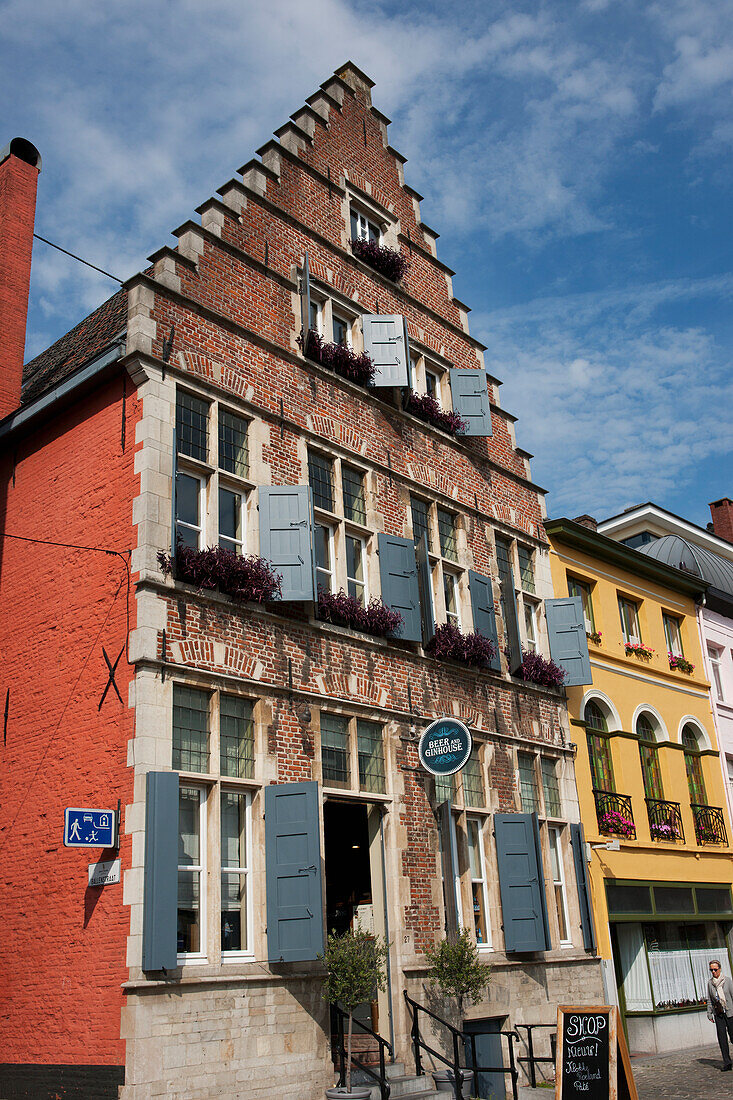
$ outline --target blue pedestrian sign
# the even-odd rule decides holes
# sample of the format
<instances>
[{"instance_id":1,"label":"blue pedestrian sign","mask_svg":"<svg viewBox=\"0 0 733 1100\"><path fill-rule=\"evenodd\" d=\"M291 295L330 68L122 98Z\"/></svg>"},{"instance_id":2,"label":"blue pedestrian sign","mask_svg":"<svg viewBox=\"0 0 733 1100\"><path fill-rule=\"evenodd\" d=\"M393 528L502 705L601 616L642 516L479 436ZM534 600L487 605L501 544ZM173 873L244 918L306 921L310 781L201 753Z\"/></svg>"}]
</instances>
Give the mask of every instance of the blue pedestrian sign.
<instances>
[{"instance_id":1,"label":"blue pedestrian sign","mask_svg":"<svg viewBox=\"0 0 733 1100\"><path fill-rule=\"evenodd\" d=\"M64 847L80 847L111 848L116 847L117 836L116 811L107 809L65 808Z\"/></svg>"}]
</instances>

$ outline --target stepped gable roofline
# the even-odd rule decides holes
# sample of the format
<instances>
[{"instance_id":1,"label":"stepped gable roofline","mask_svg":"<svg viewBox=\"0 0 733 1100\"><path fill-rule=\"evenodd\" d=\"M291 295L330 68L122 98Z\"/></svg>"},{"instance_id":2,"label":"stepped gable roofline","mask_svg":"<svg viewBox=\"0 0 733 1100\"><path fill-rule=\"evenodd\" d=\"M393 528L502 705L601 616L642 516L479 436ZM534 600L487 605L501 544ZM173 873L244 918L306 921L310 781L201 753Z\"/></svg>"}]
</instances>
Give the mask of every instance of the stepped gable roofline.
<instances>
[{"instance_id":1,"label":"stepped gable roofline","mask_svg":"<svg viewBox=\"0 0 733 1100\"><path fill-rule=\"evenodd\" d=\"M572 547L629 573L652 581L693 598L705 593L709 582L673 567L664 562L658 561L567 518L546 519L543 526L549 538Z\"/></svg>"},{"instance_id":2,"label":"stepped gable roofline","mask_svg":"<svg viewBox=\"0 0 733 1100\"><path fill-rule=\"evenodd\" d=\"M127 323L127 291L123 289L115 294L60 338L48 348L26 364L24 368L21 407L29 404L70 376L124 335Z\"/></svg>"},{"instance_id":3,"label":"stepped gable roofline","mask_svg":"<svg viewBox=\"0 0 733 1100\"><path fill-rule=\"evenodd\" d=\"M638 548L637 552L641 553L657 561L699 577L714 588L733 597L733 564L705 548L673 534L669 534Z\"/></svg>"},{"instance_id":4,"label":"stepped gable roofline","mask_svg":"<svg viewBox=\"0 0 733 1100\"><path fill-rule=\"evenodd\" d=\"M647 529L661 536L667 534L676 534L687 540L706 547L712 552L728 561L733 562L733 546L712 532L652 502L645 502L631 506L620 513L598 522L599 532L617 539L625 538L638 531Z\"/></svg>"},{"instance_id":5,"label":"stepped gable roofline","mask_svg":"<svg viewBox=\"0 0 733 1100\"><path fill-rule=\"evenodd\" d=\"M375 86L375 82L351 60L348 60L334 70L334 76L344 80L345 83L349 84L347 77L350 73L370 89ZM353 85L348 86L353 87Z\"/></svg>"}]
</instances>

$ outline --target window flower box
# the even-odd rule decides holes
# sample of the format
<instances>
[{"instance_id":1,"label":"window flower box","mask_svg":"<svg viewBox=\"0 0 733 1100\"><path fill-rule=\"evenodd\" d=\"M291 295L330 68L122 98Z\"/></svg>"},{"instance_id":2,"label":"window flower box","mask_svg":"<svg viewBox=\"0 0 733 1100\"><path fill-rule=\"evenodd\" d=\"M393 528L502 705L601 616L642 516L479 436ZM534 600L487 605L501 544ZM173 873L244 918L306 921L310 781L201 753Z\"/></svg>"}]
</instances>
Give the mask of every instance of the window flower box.
<instances>
[{"instance_id":1,"label":"window flower box","mask_svg":"<svg viewBox=\"0 0 733 1100\"><path fill-rule=\"evenodd\" d=\"M319 588L317 604L317 615L320 620L340 626L347 627L378 637L383 637L397 629L403 622L403 615L386 606L380 598L375 597L364 607L356 598L349 595L342 589L337 593L332 593Z\"/></svg>"},{"instance_id":2,"label":"window flower box","mask_svg":"<svg viewBox=\"0 0 733 1100\"><path fill-rule=\"evenodd\" d=\"M589 641L596 645L600 646L602 643L602 632L594 630L586 633L586 635Z\"/></svg>"},{"instance_id":3,"label":"window flower box","mask_svg":"<svg viewBox=\"0 0 733 1100\"><path fill-rule=\"evenodd\" d=\"M478 633L463 634L453 623L446 623L439 626L426 648L435 658L454 660L473 667L487 668L496 654L496 647L493 641Z\"/></svg>"},{"instance_id":4,"label":"window flower box","mask_svg":"<svg viewBox=\"0 0 733 1100\"><path fill-rule=\"evenodd\" d=\"M434 396L430 394L419 394L411 390L405 396L404 405L405 410L420 419L454 436L463 433L467 430L467 423L456 413L443 410Z\"/></svg>"},{"instance_id":5,"label":"window flower box","mask_svg":"<svg viewBox=\"0 0 733 1100\"><path fill-rule=\"evenodd\" d=\"M557 665L551 660L547 660L540 653L522 651L522 663L519 673L522 679L544 686L556 688L561 687L567 674L566 670Z\"/></svg>"},{"instance_id":6,"label":"window flower box","mask_svg":"<svg viewBox=\"0 0 733 1100\"><path fill-rule=\"evenodd\" d=\"M375 376L375 368L370 356L365 353L358 354L351 348L344 344L331 343L324 341L320 334L311 328L306 335L304 353L306 357L349 380L365 387L371 385ZM303 347L302 333L297 342Z\"/></svg>"},{"instance_id":7,"label":"window flower box","mask_svg":"<svg viewBox=\"0 0 733 1100\"><path fill-rule=\"evenodd\" d=\"M254 555L240 556L231 550L219 547L197 550L178 542L175 557L162 551L158 553L158 561L164 576L173 574L179 580L194 585L200 590L217 590L240 600L263 603L277 599L281 592L282 580L267 560Z\"/></svg>"},{"instance_id":8,"label":"window flower box","mask_svg":"<svg viewBox=\"0 0 733 1100\"><path fill-rule=\"evenodd\" d=\"M694 664L686 660L684 657L675 655L668 651L669 669L691 674L694 670Z\"/></svg>"},{"instance_id":9,"label":"window flower box","mask_svg":"<svg viewBox=\"0 0 733 1100\"><path fill-rule=\"evenodd\" d=\"M602 834L608 834L628 838L634 838L636 834L634 822L628 819L618 811L612 810L608 810L600 815L599 822L599 829Z\"/></svg>"},{"instance_id":10,"label":"window flower box","mask_svg":"<svg viewBox=\"0 0 733 1100\"><path fill-rule=\"evenodd\" d=\"M399 282L405 274L409 265L408 261L401 251L378 245L377 241L355 238L351 240L352 254L367 264L380 274L394 282Z\"/></svg>"},{"instance_id":11,"label":"window flower box","mask_svg":"<svg viewBox=\"0 0 733 1100\"><path fill-rule=\"evenodd\" d=\"M651 822L650 825L650 834L653 839L672 841L676 841L681 839L679 830L675 825L668 823Z\"/></svg>"},{"instance_id":12,"label":"window flower box","mask_svg":"<svg viewBox=\"0 0 733 1100\"><path fill-rule=\"evenodd\" d=\"M633 655L646 660L651 659L654 654L654 649L641 643L627 643L625 645L625 649L626 655Z\"/></svg>"}]
</instances>

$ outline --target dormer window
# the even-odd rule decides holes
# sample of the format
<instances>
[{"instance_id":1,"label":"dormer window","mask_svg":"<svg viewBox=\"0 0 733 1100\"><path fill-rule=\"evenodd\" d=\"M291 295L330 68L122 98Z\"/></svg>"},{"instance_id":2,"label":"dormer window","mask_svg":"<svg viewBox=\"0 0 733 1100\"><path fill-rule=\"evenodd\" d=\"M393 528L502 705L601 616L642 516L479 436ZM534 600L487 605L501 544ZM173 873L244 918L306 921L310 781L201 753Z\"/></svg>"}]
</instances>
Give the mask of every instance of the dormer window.
<instances>
[{"instance_id":1,"label":"dormer window","mask_svg":"<svg viewBox=\"0 0 733 1100\"><path fill-rule=\"evenodd\" d=\"M359 240L372 241L380 245L381 235L379 226L358 209L352 207L350 212L351 228L351 234L352 240Z\"/></svg>"}]
</instances>

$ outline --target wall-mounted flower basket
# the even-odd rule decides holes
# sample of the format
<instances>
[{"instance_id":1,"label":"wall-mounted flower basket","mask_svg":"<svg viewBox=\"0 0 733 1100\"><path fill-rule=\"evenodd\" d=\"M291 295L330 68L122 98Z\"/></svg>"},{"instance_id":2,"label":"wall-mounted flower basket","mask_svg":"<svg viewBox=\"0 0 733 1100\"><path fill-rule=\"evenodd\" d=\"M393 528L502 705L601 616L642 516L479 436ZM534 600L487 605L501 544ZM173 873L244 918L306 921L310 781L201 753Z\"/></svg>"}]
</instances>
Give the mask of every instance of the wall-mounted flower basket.
<instances>
[{"instance_id":1,"label":"wall-mounted flower basket","mask_svg":"<svg viewBox=\"0 0 733 1100\"><path fill-rule=\"evenodd\" d=\"M544 686L557 688L561 686L568 672L556 664L551 660L547 660L538 653L523 651L522 656L522 664L519 674L523 680Z\"/></svg>"},{"instance_id":2,"label":"wall-mounted flower basket","mask_svg":"<svg viewBox=\"0 0 733 1100\"><path fill-rule=\"evenodd\" d=\"M627 655L632 655L647 660L651 659L655 652L653 648L644 645L640 643L625 643L625 651Z\"/></svg>"},{"instance_id":3,"label":"wall-mounted flower basket","mask_svg":"<svg viewBox=\"0 0 733 1100\"><path fill-rule=\"evenodd\" d=\"M589 641L596 645L600 646L602 643L602 631L591 631L585 633Z\"/></svg>"},{"instance_id":4,"label":"wall-mounted flower basket","mask_svg":"<svg viewBox=\"0 0 733 1100\"><path fill-rule=\"evenodd\" d=\"M600 815L599 826L601 833L615 835L627 838L635 838L635 826L633 822L626 818L618 811L609 810Z\"/></svg>"},{"instance_id":5,"label":"wall-mounted flower basket","mask_svg":"<svg viewBox=\"0 0 733 1100\"><path fill-rule=\"evenodd\" d=\"M661 840L674 841L681 839L679 831L674 825L663 823L653 823L650 824L650 833L652 838Z\"/></svg>"},{"instance_id":6,"label":"wall-mounted flower basket","mask_svg":"<svg viewBox=\"0 0 733 1100\"><path fill-rule=\"evenodd\" d=\"M339 626L348 627L374 636L383 637L397 629L403 622L403 615L386 606L380 598L374 597L365 607L355 598L347 594L343 589L336 594L319 589L317 605L317 614L319 619Z\"/></svg>"},{"instance_id":7,"label":"wall-mounted flower basket","mask_svg":"<svg viewBox=\"0 0 733 1100\"><path fill-rule=\"evenodd\" d=\"M454 436L463 433L467 430L467 423L456 413L443 410L433 395L429 394L422 395L411 390L405 395L404 406L405 410L426 422Z\"/></svg>"},{"instance_id":8,"label":"wall-mounted flower basket","mask_svg":"<svg viewBox=\"0 0 733 1100\"><path fill-rule=\"evenodd\" d=\"M473 667L489 667L496 653L496 646L489 638L477 633L464 634L452 623L446 623L437 627L436 632L426 648L435 658L454 660Z\"/></svg>"},{"instance_id":9,"label":"wall-mounted flower basket","mask_svg":"<svg viewBox=\"0 0 733 1100\"><path fill-rule=\"evenodd\" d=\"M375 368L370 356L365 353L359 354L346 345L326 342L315 330L310 329L307 335L304 353L306 357L349 380L365 387L371 385L375 376ZM303 346L302 333L298 340L299 346Z\"/></svg>"},{"instance_id":10,"label":"wall-mounted flower basket","mask_svg":"<svg viewBox=\"0 0 733 1100\"><path fill-rule=\"evenodd\" d=\"M178 542L175 557L162 551L158 553L158 561L164 576L174 574L176 579L196 586L200 590L218 590L237 599L261 603L268 602L280 597L282 582L281 578L266 559L254 555L243 557L226 548L212 547L202 550L197 550Z\"/></svg>"},{"instance_id":11,"label":"wall-mounted flower basket","mask_svg":"<svg viewBox=\"0 0 733 1100\"><path fill-rule=\"evenodd\" d=\"M689 674L693 672L695 667L694 664L688 661L683 656L678 656L668 652L669 666L671 670L674 670Z\"/></svg>"},{"instance_id":12,"label":"wall-mounted flower basket","mask_svg":"<svg viewBox=\"0 0 733 1100\"><path fill-rule=\"evenodd\" d=\"M381 246L377 242L358 238L351 240L352 253L380 274L395 282L399 282L405 274L409 265L408 261L401 251Z\"/></svg>"}]
</instances>

